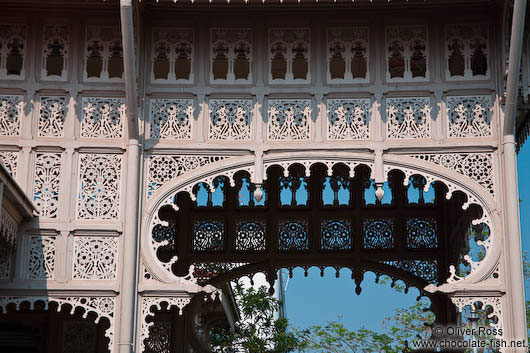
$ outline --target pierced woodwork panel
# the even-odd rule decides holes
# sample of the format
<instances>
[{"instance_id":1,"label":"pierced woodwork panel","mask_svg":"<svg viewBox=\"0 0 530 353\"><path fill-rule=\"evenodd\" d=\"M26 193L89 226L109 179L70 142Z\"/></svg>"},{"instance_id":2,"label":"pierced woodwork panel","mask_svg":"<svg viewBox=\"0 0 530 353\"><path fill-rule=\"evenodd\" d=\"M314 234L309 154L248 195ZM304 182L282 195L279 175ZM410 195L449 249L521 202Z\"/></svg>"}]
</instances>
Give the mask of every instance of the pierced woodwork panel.
<instances>
[{"instance_id":1,"label":"pierced woodwork panel","mask_svg":"<svg viewBox=\"0 0 530 353\"><path fill-rule=\"evenodd\" d=\"M193 228L193 240L192 249L195 251L222 251L224 248L224 225L221 221L213 220L207 221L195 221Z\"/></svg>"},{"instance_id":2,"label":"pierced woodwork panel","mask_svg":"<svg viewBox=\"0 0 530 353\"><path fill-rule=\"evenodd\" d=\"M394 247L394 221L391 219L365 219L363 223L363 229L364 233L363 242L363 247L367 249L390 249Z\"/></svg>"},{"instance_id":3,"label":"pierced woodwork panel","mask_svg":"<svg viewBox=\"0 0 530 353\"><path fill-rule=\"evenodd\" d=\"M240 220L236 222L236 228L235 251L262 251L266 250L266 223L261 220Z\"/></svg>"},{"instance_id":4,"label":"pierced woodwork panel","mask_svg":"<svg viewBox=\"0 0 530 353\"><path fill-rule=\"evenodd\" d=\"M438 248L438 239L436 231L437 227L436 220L433 218L410 218L406 220L407 236L407 247L416 249L421 248Z\"/></svg>"},{"instance_id":5,"label":"pierced woodwork panel","mask_svg":"<svg viewBox=\"0 0 530 353\"><path fill-rule=\"evenodd\" d=\"M325 219L321 221L321 249L330 251L337 250L352 250L352 241L351 222L348 220L337 220Z\"/></svg>"},{"instance_id":6,"label":"pierced woodwork panel","mask_svg":"<svg viewBox=\"0 0 530 353\"><path fill-rule=\"evenodd\" d=\"M305 220L288 220L286 221L280 221L278 227L279 240L278 247L279 251L304 251L309 250L309 245L308 222Z\"/></svg>"},{"instance_id":7,"label":"pierced woodwork panel","mask_svg":"<svg viewBox=\"0 0 530 353\"><path fill-rule=\"evenodd\" d=\"M18 24L4 24L0 26L0 79L21 80L25 78L25 72L24 68L26 56L26 44L27 29L26 25Z\"/></svg>"}]
</instances>

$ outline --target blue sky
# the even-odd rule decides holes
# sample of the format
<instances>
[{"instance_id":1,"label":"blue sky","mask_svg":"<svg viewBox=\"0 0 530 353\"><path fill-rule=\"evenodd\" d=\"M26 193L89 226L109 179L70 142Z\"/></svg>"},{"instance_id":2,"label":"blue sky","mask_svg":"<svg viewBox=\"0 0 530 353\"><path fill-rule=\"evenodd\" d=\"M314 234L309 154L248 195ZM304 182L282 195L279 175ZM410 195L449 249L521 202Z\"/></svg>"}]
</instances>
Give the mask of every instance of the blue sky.
<instances>
[{"instance_id":1,"label":"blue sky","mask_svg":"<svg viewBox=\"0 0 530 353\"><path fill-rule=\"evenodd\" d=\"M355 285L349 270L342 270L340 278L336 279L334 269L328 269L322 279L318 269L314 268L309 271L309 277L304 277L302 269L295 270L293 278L288 283L285 302L286 306L286 315L292 325L299 328L303 328L313 325L321 325L329 321L340 319L345 326L351 329L357 329L363 326L375 330L382 330L382 322L385 317L392 316L396 308L411 306L415 301L418 291L412 288L408 295L398 293L388 285L375 284L373 273L366 274L362 286L363 290L360 296L355 295ZM530 250L530 242L527 236L530 229L530 142L522 148L518 156L519 188L521 203L521 223L523 242L523 250ZM527 299L530 293L530 288L527 292Z\"/></svg>"}]
</instances>

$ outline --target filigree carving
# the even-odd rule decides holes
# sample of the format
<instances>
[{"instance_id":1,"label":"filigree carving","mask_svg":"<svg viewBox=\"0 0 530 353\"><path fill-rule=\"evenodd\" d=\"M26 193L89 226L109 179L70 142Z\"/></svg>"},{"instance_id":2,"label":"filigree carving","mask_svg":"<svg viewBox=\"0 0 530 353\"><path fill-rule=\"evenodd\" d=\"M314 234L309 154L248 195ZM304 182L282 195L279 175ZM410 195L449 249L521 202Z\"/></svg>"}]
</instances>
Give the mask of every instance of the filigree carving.
<instances>
[{"instance_id":1,"label":"filigree carving","mask_svg":"<svg viewBox=\"0 0 530 353\"><path fill-rule=\"evenodd\" d=\"M370 99L329 99L327 102L328 124L327 132L329 140L366 140L370 138L369 122L370 120Z\"/></svg>"},{"instance_id":2,"label":"filigree carving","mask_svg":"<svg viewBox=\"0 0 530 353\"><path fill-rule=\"evenodd\" d=\"M448 80L469 79L485 79L489 78L489 25L487 24L472 24L467 23L463 24L457 24L447 25L445 29L445 44L446 62L447 66L446 71L446 77Z\"/></svg>"},{"instance_id":3,"label":"filigree carving","mask_svg":"<svg viewBox=\"0 0 530 353\"><path fill-rule=\"evenodd\" d=\"M55 153L36 153L35 162L35 169L34 180L33 197L35 205L39 213L39 216L49 218L58 218L58 213L59 195L61 171L61 154Z\"/></svg>"},{"instance_id":4,"label":"filigree carving","mask_svg":"<svg viewBox=\"0 0 530 353\"><path fill-rule=\"evenodd\" d=\"M145 346L148 352L155 353L171 353L171 322L167 321L154 321L152 326L150 326L148 332L148 336L145 341Z\"/></svg>"},{"instance_id":5,"label":"filigree carving","mask_svg":"<svg viewBox=\"0 0 530 353\"><path fill-rule=\"evenodd\" d=\"M451 300L455 305L458 309L459 312L463 312L465 307L469 307L473 311L481 311L487 315L488 322L491 327L498 329L496 337L498 338L502 338L503 319L502 302L501 297L451 297ZM486 310L487 306L491 308L491 312L487 312Z\"/></svg>"},{"instance_id":6,"label":"filigree carving","mask_svg":"<svg viewBox=\"0 0 530 353\"><path fill-rule=\"evenodd\" d=\"M192 132L192 124L194 109L193 100L189 99L153 99L150 101L151 105L151 115L150 138L170 139L179 140L190 140Z\"/></svg>"},{"instance_id":7,"label":"filigree carving","mask_svg":"<svg viewBox=\"0 0 530 353\"><path fill-rule=\"evenodd\" d=\"M221 221L212 220L210 221L196 221L193 226L193 238L192 249L195 251L222 251L224 248L224 240L225 236L224 231L224 223Z\"/></svg>"},{"instance_id":8,"label":"filigree carving","mask_svg":"<svg viewBox=\"0 0 530 353\"><path fill-rule=\"evenodd\" d=\"M151 81L158 83L193 83L193 66L194 34L192 29L180 28L153 28L153 41Z\"/></svg>"},{"instance_id":9,"label":"filigree carving","mask_svg":"<svg viewBox=\"0 0 530 353\"><path fill-rule=\"evenodd\" d=\"M193 267L193 276L199 285L204 285L210 280L220 276L238 268L248 265L248 263L240 262L202 262L200 263L193 263L191 267Z\"/></svg>"},{"instance_id":10,"label":"filigree carving","mask_svg":"<svg viewBox=\"0 0 530 353\"><path fill-rule=\"evenodd\" d=\"M399 269L409 273L417 277L421 278L430 283L438 284L437 274L438 272L438 265L436 260L401 260L397 261L384 261L383 263L388 265Z\"/></svg>"},{"instance_id":11,"label":"filigree carving","mask_svg":"<svg viewBox=\"0 0 530 353\"><path fill-rule=\"evenodd\" d=\"M266 223L261 220L254 220L250 221L246 220L245 221L241 220L236 223L236 227L235 248L238 251L262 251L266 250Z\"/></svg>"},{"instance_id":12,"label":"filigree carving","mask_svg":"<svg viewBox=\"0 0 530 353\"><path fill-rule=\"evenodd\" d=\"M3 209L0 216L0 236L5 242L13 247L16 243L18 228L19 225L13 216L5 209Z\"/></svg>"},{"instance_id":13,"label":"filigree carving","mask_svg":"<svg viewBox=\"0 0 530 353\"><path fill-rule=\"evenodd\" d=\"M242 28L214 28L210 30L210 58L211 62L210 81L213 83L248 83L252 81L252 56L253 36L252 29Z\"/></svg>"},{"instance_id":14,"label":"filigree carving","mask_svg":"<svg viewBox=\"0 0 530 353\"><path fill-rule=\"evenodd\" d=\"M56 238L52 236L33 236L29 238L29 255L27 271L27 277L30 279L54 279L55 262L56 254Z\"/></svg>"},{"instance_id":15,"label":"filigree carving","mask_svg":"<svg viewBox=\"0 0 530 353\"><path fill-rule=\"evenodd\" d=\"M392 81L410 81L419 80L424 81L429 79L429 63L427 33L427 26L391 26L386 28L386 38L387 80Z\"/></svg>"},{"instance_id":16,"label":"filigree carving","mask_svg":"<svg viewBox=\"0 0 530 353\"><path fill-rule=\"evenodd\" d=\"M62 348L62 353L91 353L95 351L97 338L96 326L92 325L85 321L68 320L63 323Z\"/></svg>"},{"instance_id":17,"label":"filigree carving","mask_svg":"<svg viewBox=\"0 0 530 353\"><path fill-rule=\"evenodd\" d=\"M328 64L327 76L330 83L368 82L370 77L369 68L369 27L335 27L328 29L327 34L328 56L327 54Z\"/></svg>"},{"instance_id":18,"label":"filigree carving","mask_svg":"<svg viewBox=\"0 0 530 353\"><path fill-rule=\"evenodd\" d=\"M466 96L452 97L447 97L448 122L449 126L448 133L449 137L459 138L472 137L484 137L492 135L491 120L490 114L491 108L491 96Z\"/></svg>"},{"instance_id":19,"label":"filigree carving","mask_svg":"<svg viewBox=\"0 0 530 353\"><path fill-rule=\"evenodd\" d=\"M391 219L365 219L363 222L363 247L367 249L390 249L394 247L394 221Z\"/></svg>"},{"instance_id":20,"label":"filigree carving","mask_svg":"<svg viewBox=\"0 0 530 353\"><path fill-rule=\"evenodd\" d=\"M153 155L148 158L147 193L147 198L150 198L157 190L170 181L179 176L203 166L220 161L229 157L219 156L187 155L174 156L160 155Z\"/></svg>"},{"instance_id":21,"label":"filigree carving","mask_svg":"<svg viewBox=\"0 0 530 353\"><path fill-rule=\"evenodd\" d=\"M23 96L15 95L5 95L0 97L0 136L20 136L20 127L21 117L24 115L23 110L24 105L23 100Z\"/></svg>"},{"instance_id":22,"label":"filigree carving","mask_svg":"<svg viewBox=\"0 0 530 353\"><path fill-rule=\"evenodd\" d=\"M269 83L279 84L300 83L307 83L311 82L310 65L310 29L298 28L293 29L285 28L277 28L269 31Z\"/></svg>"},{"instance_id":23,"label":"filigree carving","mask_svg":"<svg viewBox=\"0 0 530 353\"><path fill-rule=\"evenodd\" d=\"M352 241L351 222L348 220L336 220L326 219L321 221L321 249L330 251L335 250L352 250Z\"/></svg>"},{"instance_id":24,"label":"filigree carving","mask_svg":"<svg viewBox=\"0 0 530 353\"><path fill-rule=\"evenodd\" d=\"M426 97L419 97L417 98L387 98L386 102L387 106L387 116L388 120L386 126L387 138L392 139L407 139L430 138L431 134L430 124L431 120L431 114L430 99Z\"/></svg>"},{"instance_id":25,"label":"filigree carving","mask_svg":"<svg viewBox=\"0 0 530 353\"><path fill-rule=\"evenodd\" d=\"M307 99L299 99L297 100L269 100L268 105L269 118L268 125L268 133L267 135L269 140L310 140L311 100Z\"/></svg>"},{"instance_id":26,"label":"filigree carving","mask_svg":"<svg viewBox=\"0 0 530 353\"><path fill-rule=\"evenodd\" d=\"M43 61L41 71L41 78L44 80L58 80L63 81L67 79L67 72L69 52L69 47L70 29L68 25L54 25L50 24L44 26L43 33Z\"/></svg>"},{"instance_id":27,"label":"filigree carving","mask_svg":"<svg viewBox=\"0 0 530 353\"><path fill-rule=\"evenodd\" d=\"M121 40L121 32L119 26L86 26L85 56L84 63L85 64L84 73L84 81L122 81L123 72L124 68L123 63L123 50Z\"/></svg>"},{"instance_id":28,"label":"filigree carving","mask_svg":"<svg viewBox=\"0 0 530 353\"><path fill-rule=\"evenodd\" d=\"M24 69L26 53L26 37L27 29L26 25L18 24L4 24L0 26L0 78L5 79L18 79L20 80L25 78L25 71Z\"/></svg>"},{"instance_id":29,"label":"filigree carving","mask_svg":"<svg viewBox=\"0 0 530 353\"><path fill-rule=\"evenodd\" d=\"M118 237L95 237L81 236L74 238L74 252L73 279L106 280L116 279L118 248Z\"/></svg>"},{"instance_id":30,"label":"filigree carving","mask_svg":"<svg viewBox=\"0 0 530 353\"><path fill-rule=\"evenodd\" d=\"M407 247L412 249L429 248L438 248L437 224L434 218L417 218L410 218L406 219L407 241Z\"/></svg>"},{"instance_id":31,"label":"filigree carving","mask_svg":"<svg viewBox=\"0 0 530 353\"><path fill-rule=\"evenodd\" d=\"M209 140L250 140L250 128L252 113L252 100L216 100L209 100L210 121L209 126Z\"/></svg>"},{"instance_id":32,"label":"filigree carving","mask_svg":"<svg viewBox=\"0 0 530 353\"><path fill-rule=\"evenodd\" d=\"M309 250L308 226L308 222L304 220L294 220L290 221L279 221L278 228L279 226L279 240L278 249L282 251L304 251Z\"/></svg>"},{"instance_id":33,"label":"filigree carving","mask_svg":"<svg viewBox=\"0 0 530 353\"><path fill-rule=\"evenodd\" d=\"M48 97L41 97L39 114L38 131L38 136L43 137L64 137L64 124L66 116L66 97L62 96L50 96Z\"/></svg>"},{"instance_id":34,"label":"filigree carving","mask_svg":"<svg viewBox=\"0 0 530 353\"><path fill-rule=\"evenodd\" d=\"M0 164L2 164L13 178L14 179L18 178L17 177L17 173L18 161L19 152L5 151L0 151Z\"/></svg>"},{"instance_id":35,"label":"filigree carving","mask_svg":"<svg viewBox=\"0 0 530 353\"><path fill-rule=\"evenodd\" d=\"M115 154L80 154L79 179L79 186L77 200L77 219L115 219L119 218L120 204L120 194L121 170L122 156Z\"/></svg>"},{"instance_id":36,"label":"filigree carving","mask_svg":"<svg viewBox=\"0 0 530 353\"><path fill-rule=\"evenodd\" d=\"M81 124L81 132L80 136L84 138L123 138L123 121L126 120L126 110L125 99L121 98L102 98L84 97L82 100L83 116Z\"/></svg>"}]
</instances>

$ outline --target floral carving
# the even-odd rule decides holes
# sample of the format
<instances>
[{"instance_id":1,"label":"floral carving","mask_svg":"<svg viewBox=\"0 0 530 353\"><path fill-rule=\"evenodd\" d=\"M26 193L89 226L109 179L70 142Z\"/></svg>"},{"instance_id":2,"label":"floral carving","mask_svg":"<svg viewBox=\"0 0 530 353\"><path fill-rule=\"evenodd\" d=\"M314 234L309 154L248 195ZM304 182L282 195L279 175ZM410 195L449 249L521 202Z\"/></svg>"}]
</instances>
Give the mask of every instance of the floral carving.
<instances>
[{"instance_id":1,"label":"floral carving","mask_svg":"<svg viewBox=\"0 0 530 353\"><path fill-rule=\"evenodd\" d=\"M221 221L217 221L213 220L211 221L195 221L193 228L193 240L192 249L195 251L222 251L224 248L225 237L224 228L224 223Z\"/></svg>"},{"instance_id":2,"label":"floral carving","mask_svg":"<svg viewBox=\"0 0 530 353\"><path fill-rule=\"evenodd\" d=\"M363 222L363 230L364 234L363 239L363 247L367 249L390 249L394 247L394 223L392 219L365 219Z\"/></svg>"},{"instance_id":3,"label":"floral carving","mask_svg":"<svg viewBox=\"0 0 530 353\"><path fill-rule=\"evenodd\" d=\"M52 218L57 218L58 214L59 193L61 170L61 155L56 153L37 153L35 159L35 171L34 180L33 199L41 217Z\"/></svg>"},{"instance_id":4,"label":"floral carving","mask_svg":"<svg viewBox=\"0 0 530 353\"><path fill-rule=\"evenodd\" d=\"M187 140L191 139L191 124L194 111L193 100L189 99L151 99L151 117L150 138L172 139L179 140Z\"/></svg>"},{"instance_id":5,"label":"floral carving","mask_svg":"<svg viewBox=\"0 0 530 353\"><path fill-rule=\"evenodd\" d=\"M252 100L210 100L209 103L210 116L209 133L209 140L250 140L250 125L252 113Z\"/></svg>"},{"instance_id":6,"label":"floral carving","mask_svg":"<svg viewBox=\"0 0 530 353\"><path fill-rule=\"evenodd\" d=\"M415 249L424 248L422 249L431 248L438 248L437 224L435 218L406 218L407 242L407 247Z\"/></svg>"},{"instance_id":7,"label":"floral carving","mask_svg":"<svg viewBox=\"0 0 530 353\"><path fill-rule=\"evenodd\" d=\"M64 81L67 77L67 72L69 44L70 30L68 25L54 25L50 24L44 26L43 35L43 61L41 71L41 78L44 80L59 80Z\"/></svg>"},{"instance_id":8,"label":"floral carving","mask_svg":"<svg viewBox=\"0 0 530 353\"><path fill-rule=\"evenodd\" d=\"M382 263L399 269L409 273L417 277L421 278L430 283L438 285L438 266L436 260L401 260L397 261L386 261Z\"/></svg>"},{"instance_id":9,"label":"floral carving","mask_svg":"<svg viewBox=\"0 0 530 353\"><path fill-rule=\"evenodd\" d=\"M304 251L309 250L308 222L303 220L291 221L280 221L278 225L279 229L278 232L279 240L278 249L281 251Z\"/></svg>"},{"instance_id":10,"label":"floral carving","mask_svg":"<svg viewBox=\"0 0 530 353\"><path fill-rule=\"evenodd\" d=\"M330 251L337 250L351 250L352 246L352 241L351 222L348 220L335 220L327 219L321 221L321 249Z\"/></svg>"},{"instance_id":11,"label":"floral carving","mask_svg":"<svg viewBox=\"0 0 530 353\"><path fill-rule=\"evenodd\" d=\"M236 225L236 230L235 249L238 251L264 251L266 248L266 223L261 220L255 220L251 221L238 221Z\"/></svg>"},{"instance_id":12,"label":"floral carving","mask_svg":"<svg viewBox=\"0 0 530 353\"><path fill-rule=\"evenodd\" d=\"M330 99L327 101L328 123L328 139L333 140L367 140L370 136L369 126L370 116L370 99Z\"/></svg>"},{"instance_id":13,"label":"floral carving","mask_svg":"<svg viewBox=\"0 0 530 353\"><path fill-rule=\"evenodd\" d=\"M447 97L448 122L449 126L448 133L449 137L459 138L472 137L486 137L492 135L491 120L490 116L491 106L491 96L463 96L461 97Z\"/></svg>"},{"instance_id":14,"label":"floral carving","mask_svg":"<svg viewBox=\"0 0 530 353\"><path fill-rule=\"evenodd\" d=\"M27 274L29 279L54 279L54 275L56 252L56 238L52 236L33 236L29 238L29 256Z\"/></svg>"},{"instance_id":15,"label":"floral carving","mask_svg":"<svg viewBox=\"0 0 530 353\"><path fill-rule=\"evenodd\" d=\"M79 189L77 199L77 219L114 219L119 218L120 200L120 184L122 156L115 154L80 154L79 184Z\"/></svg>"},{"instance_id":16,"label":"floral carving","mask_svg":"<svg viewBox=\"0 0 530 353\"><path fill-rule=\"evenodd\" d=\"M24 65L25 63L26 42L27 26L20 24L4 24L0 26L0 78L9 79L24 79L25 75Z\"/></svg>"},{"instance_id":17,"label":"floral carving","mask_svg":"<svg viewBox=\"0 0 530 353\"><path fill-rule=\"evenodd\" d=\"M472 24L467 23L463 24L455 24L447 25L445 29L445 50L447 63L446 76L448 80L465 79L484 79L489 78L489 37L488 33L490 28L488 24Z\"/></svg>"},{"instance_id":18,"label":"floral carving","mask_svg":"<svg viewBox=\"0 0 530 353\"><path fill-rule=\"evenodd\" d=\"M327 58L328 60L328 82L333 83L364 82L369 82L369 31L368 27L352 27L344 28L338 27L328 28L327 36L328 44Z\"/></svg>"},{"instance_id":19,"label":"floral carving","mask_svg":"<svg viewBox=\"0 0 530 353\"><path fill-rule=\"evenodd\" d=\"M38 128L38 136L43 137L64 137L64 123L66 115L65 109L66 101L66 97L41 97Z\"/></svg>"},{"instance_id":20,"label":"floral carving","mask_svg":"<svg viewBox=\"0 0 530 353\"><path fill-rule=\"evenodd\" d=\"M283 83L309 83L311 80L310 69L310 30L305 28L278 28L269 30L269 63L270 67L269 74L269 82L274 84Z\"/></svg>"},{"instance_id":21,"label":"floral carving","mask_svg":"<svg viewBox=\"0 0 530 353\"><path fill-rule=\"evenodd\" d=\"M144 344L148 352L157 353L171 353L171 322L167 321L154 321L152 326L149 327L148 332L148 336L145 340Z\"/></svg>"},{"instance_id":22,"label":"floral carving","mask_svg":"<svg viewBox=\"0 0 530 353\"><path fill-rule=\"evenodd\" d=\"M75 279L104 280L109 280L116 279L118 248L118 239L115 237L93 237L83 236L74 238L74 254L73 277Z\"/></svg>"},{"instance_id":23,"label":"floral carving","mask_svg":"<svg viewBox=\"0 0 530 353\"><path fill-rule=\"evenodd\" d=\"M193 55L194 45L193 30L184 28L153 28L153 35L152 67L151 76L151 81L158 83L189 83L193 82Z\"/></svg>"},{"instance_id":24,"label":"floral carving","mask_svg":"<svg viewBox=\"0 0 530 353\"><path fill-rule=\"evenodd\" d=\"M10 95L6 96L0 96L0 136L20 136L20 122L23 115L23 107L24 105L22 96L14 95Z\"/></svg>"},{"instance_id":25,"label":"floral carving","mask_svg":"<svg viewBox=\"0 0 530 353\"><path fill-rule=\"evenodd\" d=\"M426 97L418 98L389 98L386 100L387 108L387 114L388 120L386 126L387 138L392 139L407 139L430 138L431 134L430 123L431 119L431 115L430 99Z\"/></svg>"},{"instance_id":26,"label":"floral carving","mask_svg":"<svg viewBox=\"0 0 530 353\"><path fill-rule=\"evenodd\" d=\"M209 32L211 33L210 44L210 52L211 66L210 79L212 83L247 83L252 81L252 54L253 34L251 29L241 28L214 28Z\"/></svg>"},{"instance_id":27,"label":"floral carving","mask_svg":"<svg viewBox=\"0 0 530 353\"><path fill-rule=\"evenodd\" d=\"M269 107L268 136L268 140L310 140L311 100L307 99L300 99L298 100L269 100L268 107Z\"/></svg>"},{"instance_id":28,"label":"floral carving","mask_svg":"<svg viewBox=\"0 0 530 353\"><path fill-rule=\"evenodd\" d=\"M119 26L87 26L86 31L85 56L85 62L84 79L87 81L122 81L123 71L123 50L121 40L121 32Z\"/></svg>"},{"instance_id":29,"label":"floral carving","mask_svg":"<svg viewBox=\"0 0 530 353\"><path fill-rule=\"evenodd\" d=\"M125 99L121 98L83 98L82 102L83 112L83 116L81 124L81 137L88 138L119 138L123 137L123 121L126 120L126 110Z\"/></svg>"},{"instance_id":30,"label":"floral carving","mask_svg":"<svg viewBox=\"0 0 530 353\"><path fill-rule=\"evenodd\" d=\"M387 80L392 81L398 80L405 81L421 80L423 81L429 79L429 71L428 67L429 59L428 53L427 30L426 26L391 26L386 28L387 72Z\"/></svg>"},{"instance_id":31,"label":"floral carving","mask_svg":"<svg viewBox=\"0 0 530 353\"><path fill-rule=\"evenodd\" d=\"M19 153L17 152L5 151L0 151L0 164L2 164L13 178L16 179L17 175L18 157Z\"/></svg>"}]
</instances>

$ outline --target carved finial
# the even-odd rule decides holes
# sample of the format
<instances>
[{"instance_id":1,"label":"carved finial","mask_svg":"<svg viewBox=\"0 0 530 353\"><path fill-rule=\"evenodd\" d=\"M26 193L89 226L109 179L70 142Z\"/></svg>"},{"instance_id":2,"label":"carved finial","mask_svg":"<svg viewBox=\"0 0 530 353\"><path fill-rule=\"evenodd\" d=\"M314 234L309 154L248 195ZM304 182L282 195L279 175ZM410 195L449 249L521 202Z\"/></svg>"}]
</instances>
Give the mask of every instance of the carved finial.
<instances>
[{"instance_id":1,"label":"carved finial","mask_svg":"<svg viewBox=\"0 0 530 353\"><path fill-rule=\"evenodd\" d=\"M254 197L257 202L260 202L263 196L262 185L260 184L256 184L256 189L254 191Z\"/></svg>"},{"instance_id":2,"label":"carved finial","mask_svg":"<svg viewBox=\"0 0 530 353\"><path fill-rule=\"evenodd\" d=\"M381 202L384 196L384 190L382 188L382 184L376 183L377 188L375 192L376 199L380 202Z\"/></svg>"}]
</instances>

